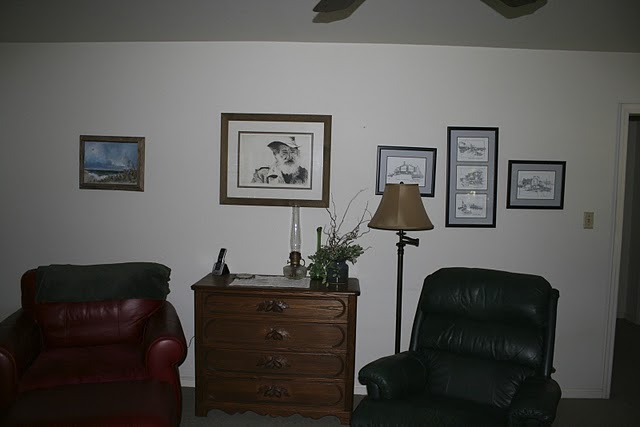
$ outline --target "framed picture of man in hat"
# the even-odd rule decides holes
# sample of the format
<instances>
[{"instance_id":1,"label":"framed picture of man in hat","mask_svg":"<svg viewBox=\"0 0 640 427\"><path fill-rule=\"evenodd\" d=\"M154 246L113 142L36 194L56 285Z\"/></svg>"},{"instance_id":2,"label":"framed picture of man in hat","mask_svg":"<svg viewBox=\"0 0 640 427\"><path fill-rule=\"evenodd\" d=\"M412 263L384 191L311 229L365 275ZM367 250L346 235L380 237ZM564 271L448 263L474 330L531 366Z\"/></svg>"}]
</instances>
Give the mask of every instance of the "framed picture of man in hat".
<instances>
[{"instance_id":1,"label":"framed picture of man in hat","mask_svg":"<svg viewBox=\"0 0 640 427\"><path fill-rule=\"evenodd\" d=\"M329 189L331 116L312 115L246 114L222 113L221 153L221 185L220 200L221 204L235 204L328 207Z\"/></svg>"},{"instance_id":2,"label":"framed picture of man in hat","mask_svg":"<svg viewBox=\"0 0 640 427\"><path fill-rule=\"evenodd\" d=\"M286 188L290 186L298 186L302 188L311 188L311 180L309 172L312 168L311 159L313 139L313 134L240 133L239 145L241 161L239 175L239 186L266 186Z\"/></svg>"}]
</instances>

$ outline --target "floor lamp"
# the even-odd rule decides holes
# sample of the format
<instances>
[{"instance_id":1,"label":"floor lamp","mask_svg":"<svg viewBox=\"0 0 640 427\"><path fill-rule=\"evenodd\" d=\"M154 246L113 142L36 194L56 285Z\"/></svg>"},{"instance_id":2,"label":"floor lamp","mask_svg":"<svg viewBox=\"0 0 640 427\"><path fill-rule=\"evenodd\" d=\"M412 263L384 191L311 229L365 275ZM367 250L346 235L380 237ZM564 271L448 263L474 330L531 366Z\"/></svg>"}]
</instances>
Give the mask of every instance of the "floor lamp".
<instances>
[{"instance_id":1,"label":"floor lamp","mask_svg":"<svg viewBox=\"0 0 640 427\"><path fill-rule=\"evenodd\" d=\"M395 354L400 353L402 305L403 262L404 250L405 245L419 246L419 239L406 236L405 231L430 230L434 228L424 208L417 184L386 184L382 199L378 208L368 225L370 228L396 231L399 238L397 245L397 284Z\"/></svg>"}]
</instances>

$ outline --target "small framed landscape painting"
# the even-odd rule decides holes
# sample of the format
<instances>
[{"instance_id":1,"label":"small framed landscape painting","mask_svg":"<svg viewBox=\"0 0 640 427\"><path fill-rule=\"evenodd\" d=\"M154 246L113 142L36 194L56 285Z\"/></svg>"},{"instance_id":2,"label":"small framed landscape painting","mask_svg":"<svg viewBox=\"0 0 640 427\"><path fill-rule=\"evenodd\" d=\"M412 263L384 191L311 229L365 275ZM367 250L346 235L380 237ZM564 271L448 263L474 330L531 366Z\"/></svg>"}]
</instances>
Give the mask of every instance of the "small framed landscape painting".
<instances>
[{"instance_id":1,"label":"small framed landscape painting","mask_svg":"<svg viewBox=\"0 0 640 427\"><path fill-rule=\"evenodd\" d=\"M80 189L98 189L115 190L144 191L144 137L130 137L108 136L80 135L79 185Z\"/></svg>"}]
</instances>

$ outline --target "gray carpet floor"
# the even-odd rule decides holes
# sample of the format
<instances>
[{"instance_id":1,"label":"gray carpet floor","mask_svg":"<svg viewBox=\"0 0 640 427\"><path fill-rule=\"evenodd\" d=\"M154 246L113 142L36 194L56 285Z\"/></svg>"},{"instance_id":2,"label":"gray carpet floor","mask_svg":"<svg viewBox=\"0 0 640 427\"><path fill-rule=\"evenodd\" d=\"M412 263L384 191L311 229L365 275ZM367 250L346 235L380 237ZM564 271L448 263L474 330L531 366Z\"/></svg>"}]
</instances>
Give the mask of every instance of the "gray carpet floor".
<instances>
[{"instance_id":1,"label":"gray carpet floor","mask_svg":"<svg viewBox=\"0 0 640 427\"><path fill-rule=\"evenodd\" d=\"M631 427L640 426L640 326L619 319L616 330L616 341L614 353L614 365L611 388L611 398L607 400L601 399L561 399L554 427ZM194 412L195 388L183 387L183 408L182 427L218 426L223 427L285 426L314 427L339 426L340 422L336 417L328 416L316 420L296 415L285 417L260 416L252 412L229 414L216 410L210 411L206 417L196 417ZM354 406L359 403L363 396L355 396Z\"/></svg>"}]
</instances>

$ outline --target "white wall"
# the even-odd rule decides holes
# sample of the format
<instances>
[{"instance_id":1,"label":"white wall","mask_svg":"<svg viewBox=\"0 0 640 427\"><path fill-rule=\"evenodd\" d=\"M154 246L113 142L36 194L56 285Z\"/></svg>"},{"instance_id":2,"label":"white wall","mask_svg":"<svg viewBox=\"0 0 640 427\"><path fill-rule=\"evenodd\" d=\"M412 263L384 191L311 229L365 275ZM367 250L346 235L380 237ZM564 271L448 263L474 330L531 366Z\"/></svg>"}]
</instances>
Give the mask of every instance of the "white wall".
<instances>
[{"instance_id":1,"label":"white wall","mask_svg":"<svg viewBox=\"0 0 640 427\"><path fill-rule=\"evenodd\" d=\"M0 129L2 152L0 159L0 250L0 316L5 317L19 306L19 276L27 269L48 263L98 263L138 260L160 261L173 268L170 299L178 308L188 339L194 334L191 284L206 274L219 247L227 247L231 271L279 274L287 258L290 209L282 207L221 206L218 201L220 112L248 112L332 114L333 120L331 181L333 194L340 208L360 189L367 188L365 197L374 211L380 197L374 195L377 144L437 147L436 197L423 200L436 229L410 234L421 239L421 245L406 249L403 348L408 344L411 324L423 277L443 266L478 266L541 274L560 290L555 366L565 397L603 397L605 384L605 336L610 284L618 103L640 101L640 55L412 46L266 43L127 43L123 44L0 44ZM445 228L446 127L451 126L495 126L500 127L496 229ZM356 369L376 358L394 352L396 235L375 229L361 240L371 248L351 270L360 280ZM146 136L146 172L144 193L78 189L78 137L82 134ZM506 210L507 161L511 159L567 160L565 210ZM302 208L303 256L313 252L314 228L328 221L323 209ZM194 379L193 348L180 371L186 384ZM595 211L595 230L582 230L582 211Z\"/></svg>"}]
</instances>

